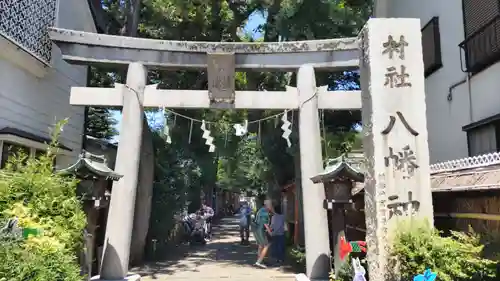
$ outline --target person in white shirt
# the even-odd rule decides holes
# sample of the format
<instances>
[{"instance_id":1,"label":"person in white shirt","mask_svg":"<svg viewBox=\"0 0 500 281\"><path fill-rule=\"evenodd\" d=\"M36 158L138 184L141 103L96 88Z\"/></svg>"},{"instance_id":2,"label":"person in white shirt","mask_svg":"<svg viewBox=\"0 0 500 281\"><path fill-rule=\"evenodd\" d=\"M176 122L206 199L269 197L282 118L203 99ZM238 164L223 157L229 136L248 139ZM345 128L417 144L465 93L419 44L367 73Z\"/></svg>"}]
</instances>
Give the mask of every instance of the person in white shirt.
<instances>
[{"instance_id":1,"label":"person in white shirt","mask_svg":"<svg viewBox=\"0 0 500 281\"><path fill-rule=\"evenodd\" d=\"M212 237L212 222L214 214L214 210L209 206L205 203L203 203L201 207L200 212L205 218L206 226L206 233L207 239L205 240L210 240Z\"/></svg>"},{"instance_id":2,"label":"person in white shirt","mask_svg":"<svg viewBox=\"0 0 500 281\"><path fill-rule=\"evenodd\" d=\"M248 245L249 243L249 235L250 229L249 231L250 226L251 216L251 210L247 202L242 202L241 205L239 212L240 216L240 230L241 244L244 245Z\"/></svg>"}]
</instances>

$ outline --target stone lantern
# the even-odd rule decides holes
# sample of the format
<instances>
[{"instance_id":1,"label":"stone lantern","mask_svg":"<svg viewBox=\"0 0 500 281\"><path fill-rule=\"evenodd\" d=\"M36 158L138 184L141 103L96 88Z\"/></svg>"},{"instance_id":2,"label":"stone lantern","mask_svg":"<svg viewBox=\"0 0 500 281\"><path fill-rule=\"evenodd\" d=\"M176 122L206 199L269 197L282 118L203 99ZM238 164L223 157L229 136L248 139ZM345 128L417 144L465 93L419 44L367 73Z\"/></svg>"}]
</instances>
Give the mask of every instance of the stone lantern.
<instances>
[{"instance_id":1,"label":"stone lantern","mask_svg":"<svg viewBox=\"0 0 500 281\"><path fill-rule=\"evenodd\" d=\"M324 207L329 213L330 245L334 255L334 259L335 275L337 276L339 270L342 265L339 248L341 237L345 237L346 229L345 215L346 207L353 203L352 196L356 182L364 182L364 174L360 170L361 161L355 157L349 157L343 155L337 158L328 160L325 168L323 172L311 178L314 183L323 183L324 185L326 198L324 202Z\"/></svg>"},{"instance_id":2,"label":"stone lantern","mask_svg":"<svg viewBox=\"0 0 500 281\"><path fill-rule=\"evenodd\" d=\"M117 181L122 177L109 168L106 157L101 155L97 155L84 151L80 154L76 163L67 168L56 171L60 174L68 174L75 175L80 181L77 187L77 196L82 199L84 211L87 218L87 225L85 231L85 245L86 251L82 260L83 272L89 276L92 276L92 274L96 245L96 231L99 227L99 231L106 231L104 226L98 226L98 219L102 212L106 212L110 197L110 189L108 191L109 181Z\"/></svg>"}]
</instances>

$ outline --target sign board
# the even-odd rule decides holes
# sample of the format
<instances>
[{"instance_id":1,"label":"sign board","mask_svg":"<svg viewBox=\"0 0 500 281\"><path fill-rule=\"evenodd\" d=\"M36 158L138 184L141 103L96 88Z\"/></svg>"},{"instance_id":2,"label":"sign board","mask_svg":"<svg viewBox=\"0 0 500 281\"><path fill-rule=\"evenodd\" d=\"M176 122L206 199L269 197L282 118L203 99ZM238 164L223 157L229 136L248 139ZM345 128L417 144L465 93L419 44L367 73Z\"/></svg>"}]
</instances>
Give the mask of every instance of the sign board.
<instances>
[{"instance_id":1,"label":"sign board","mask_svg":"<svg viewBox=\"0 0 500 281\"><path fill-rule=\"evenodd\" d=\"M235 57L234 53L208 53L207 56L208 85L209 97L212 104L234 104L235 96Z\"/></svg>"}]
</instances>

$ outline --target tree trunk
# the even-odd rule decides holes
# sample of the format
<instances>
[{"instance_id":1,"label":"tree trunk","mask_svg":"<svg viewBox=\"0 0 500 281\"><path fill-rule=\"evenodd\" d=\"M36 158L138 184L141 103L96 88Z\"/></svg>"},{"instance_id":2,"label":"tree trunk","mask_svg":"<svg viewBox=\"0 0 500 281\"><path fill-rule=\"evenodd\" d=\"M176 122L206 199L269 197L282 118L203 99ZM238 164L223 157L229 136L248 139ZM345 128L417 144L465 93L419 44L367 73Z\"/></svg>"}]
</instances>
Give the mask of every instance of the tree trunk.
<instances>
[{"instance_id":1,"label":"tree trunk","mask_svg":"<svg viewBox=\"0 0 500 281\"><path fill-rule=\"evenodd\" d=\"M138 28L140 16L141 1L139 0L131 0L132 3L130 5L127 18L127 35L131 37L137 37L138 32Z\"/></svg>"},{"instance_id":2,"label":"tree trunk","mask_svg":"<svg viewBox=\"0 0 500 281\"><path fill-rule=\"evenodd\" d=\"M282 0L274 0L272 5L270 6L268 10L268 14L264 30L264 40L265 42L269 42L278 41L279 37L277 36L279 35L276 28L276 24L275 22L276 16L280 9Z\"/></svg>"}]
</instances>

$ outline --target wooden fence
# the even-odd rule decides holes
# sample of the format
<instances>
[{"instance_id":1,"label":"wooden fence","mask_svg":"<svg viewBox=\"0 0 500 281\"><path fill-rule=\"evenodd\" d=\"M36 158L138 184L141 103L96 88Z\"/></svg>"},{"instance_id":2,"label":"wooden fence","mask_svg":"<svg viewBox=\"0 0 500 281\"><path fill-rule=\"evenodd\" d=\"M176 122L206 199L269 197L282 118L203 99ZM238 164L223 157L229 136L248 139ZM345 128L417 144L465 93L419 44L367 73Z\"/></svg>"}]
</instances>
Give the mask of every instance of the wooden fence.
<instances>
[{"instance_id":1,"label":"wooden fence","mask_svg":"<svg viewBox=\"0 0 500 281\"><path fill-rule=\"evenodd\" d=\"M484 244L492 248L500 249L500 190L491 190L487 191L447 192L437 192L433 193L433 199L435 227L440 230L446 235L452 230L457 231L469 232L471 230L480 235L483 240ZM346 225L347 231L346 235L349 240L364 240L366 231L363 196L356 196L354 205L358 207L350 209L346 213ZM499 259L498 255L486 249L486 254L492 258Z\"/></svg>"},{"instance_id":2,"label":"wooden fence","mask_svg":"<svg viewBox=\"0 0 500 281\"><path fill-rule=\"evenodd\" d=\"M451 230L466 231L472 230L480 235L484 239L485 243L500 243L500 190L491 190L489 191L448 192L439 192L433 194L433 200L435 216L435 226L446 233Z\"/></svg>"}]
</instances>

